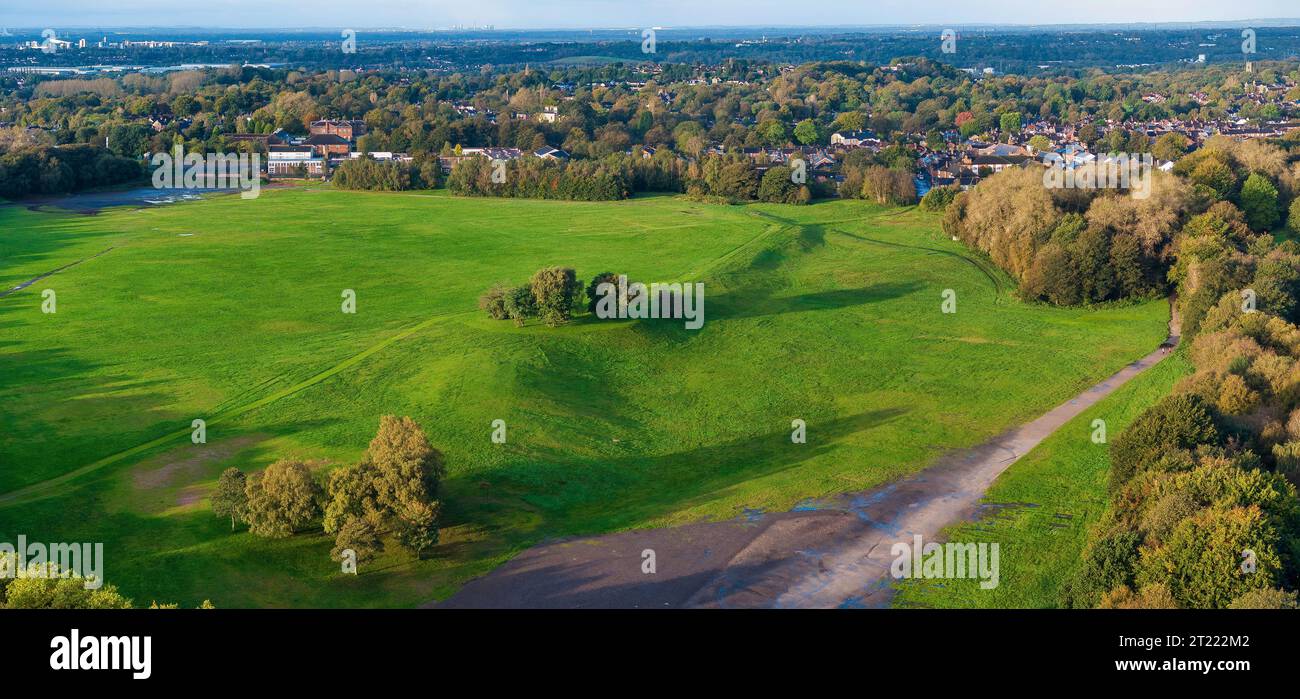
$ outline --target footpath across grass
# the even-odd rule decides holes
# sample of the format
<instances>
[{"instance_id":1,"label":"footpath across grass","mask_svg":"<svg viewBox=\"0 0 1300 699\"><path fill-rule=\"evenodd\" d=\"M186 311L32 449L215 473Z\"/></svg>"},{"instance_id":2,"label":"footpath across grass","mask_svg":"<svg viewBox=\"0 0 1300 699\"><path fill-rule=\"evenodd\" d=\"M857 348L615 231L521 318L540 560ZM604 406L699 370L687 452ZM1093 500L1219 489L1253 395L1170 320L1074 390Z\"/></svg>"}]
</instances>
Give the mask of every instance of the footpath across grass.
<instances>
[{"instance_id":1,"label":"footpath across grass","mask_svg":"<svg viewBox=\"0 0 1300 699\"><path fill-rule=\"evenodd\" d=\"M894 607L975 608L1048 608L1057 606L1058 591L1079 565L1091 529L1109 504L1106 489L1109 470L1108 445L1093 443L1094 420L1104 420L1108 442L1118 436L1136 417L1170 393L1175 382L1193 370L1183 351L1171 355L1059 429L1001 475L987 493L979 521L949 526L942 535L945 542L999 543L1000 582L996 589L982 590L978 580L916 579L899 582Z\"/></svg>"}]
</instances>

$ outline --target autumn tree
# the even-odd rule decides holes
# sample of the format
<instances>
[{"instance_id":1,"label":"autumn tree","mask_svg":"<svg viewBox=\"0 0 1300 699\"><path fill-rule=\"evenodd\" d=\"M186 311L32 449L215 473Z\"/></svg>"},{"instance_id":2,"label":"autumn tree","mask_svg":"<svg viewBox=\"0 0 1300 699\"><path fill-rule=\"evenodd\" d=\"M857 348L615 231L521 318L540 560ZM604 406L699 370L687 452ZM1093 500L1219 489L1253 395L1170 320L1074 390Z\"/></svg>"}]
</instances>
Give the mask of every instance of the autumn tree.
<instances>
[{"instance_id":1,"label":"autumn tree","mask_svg":"<svg viewBox=\"0 0 1300 699\"><path fill-rule=\"evenodd\" d=\"M384 550L383 543L376 528L367 517L358 516L347 519L339 528L336 536L335 545L331 551L331 559L340 562L346 559L347 552L351 551L357 564L372 561L376 555Z\"/></svg>"},{"instance_id":2,"label":"autumn tree","mask_svg":"<svg viewBox=\"0 0 1300 699\"><path fill-rule=\"evenodd\" d=\"M336 550L351 548L360 553L353 544L360 544L374 551L383 548L372 543L382 534L394 535L403 547L419 556L437 544L440 507L438 493L445 470L441 453L432 447L422 429L409 417L390 416L382 416L377 433L358 465L332 472L329 482L329 501L325 509L325 531L336 534Z\"/></svg>"},{"instance_id":3,"label":"autumn tree","mask_svg":"<svg viewBox=\"0 0 1300 699\"><path fill-rule=\"evenodd\" d=\"M216 488L211 497L211 506L214 513L219 516L230 518L232 532L235 528L236 522L244 517L248 505L247 488L247 479L244 473L237 468L232 467L226 469L219 477Z\"/></svg>"},{"instance_id":4,"label":"autumn tree","mask_svg":"<svg viewBox=\"0 0 1300 699\"><path fill-rule=\"evenodd\" d=\"M132 607L131 600L122 596L114 586L101 583L88 589L87 580L75 572L62 570L54 563L32 564L25 570L19 570L16 554L11 553L0 553L0 609L128 609Z\"/></svg>"},{"instance_id":5,"label":"autumn tree","mask_svg":"<svg viewBox=\"0 0 1300 699\"><path fill-rule=\"evenodd\" d=\"M269 538L284 538L305 527L312 521L321 515L320 503L321 490L307 465L300 460L282 459L270 465L260 474L256 474L248 479L246 520L252 533Z\"/></svg>"}]
</instances>

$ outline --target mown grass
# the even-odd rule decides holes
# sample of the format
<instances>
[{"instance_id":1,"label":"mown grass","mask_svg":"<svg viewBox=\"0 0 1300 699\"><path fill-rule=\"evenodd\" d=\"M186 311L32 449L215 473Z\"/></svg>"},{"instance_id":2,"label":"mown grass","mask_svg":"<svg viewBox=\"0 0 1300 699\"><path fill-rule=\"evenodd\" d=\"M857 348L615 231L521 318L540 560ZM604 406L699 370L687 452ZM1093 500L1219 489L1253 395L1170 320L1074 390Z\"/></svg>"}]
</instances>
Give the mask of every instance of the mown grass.
<instances>
[{"instance_id":1,"label":"mown grass","mask_svg":"<svg viewBox=\"0 0 1300 699\"><path fill-rule=\"evenodd\" d=\"M110 251L0 300L0 538L104 541L108 578L134 597L192 604L209 597L220 606L394 606L445 597L463 583L543 538L735 516L745 508L784 509L807 497L865 489L920 469L946 450L973 445L1042 412L1149 351L1164 337L1164 302L1103 309L1056 309L1012 300L1009 280L942 235L932 214L840 201L805 207L703 205L665 196L601 203L458 199L441 194L378 194L309 189L264 192L255 202L226 197L153 209L115 210L89 217L0 208L0 280L9 285L112 247ZM356 460L384 413L411 414L447 460L443 539L434 556L418 562L392 552L353 577L338 574L323 534L270 542L230 528L206 508L205 494L225 466L254 470L289 454L345 464ZM697 333L669 321L599 322L585 316L560 329L490 321L475 309L477 295L495 281L523 282L539 266L572 265L583 279L608 270L646 281L704 281L706 323ZM207 445L189 444L189 425L197 417L208 421ZM808 422L808 444L791 444L789 426L796 417ZM58 313L39 312L43 288L57 290ZM341 290L357 291L357 314L340 313ZM495 418L508 422L507 444L489 440ZM946 288L957 293L957 314L939 312Z\"/></svg>"},{"instance_id":2,"label":"mown grass","mask_svg":"<svg viewBox=\"0 0 1300 699\"><path fill-rule=\"evenodd\" d=\"M988 506L979 520L946 528L942 536L945 541L999 543L1000 580L996 589L980 589L979 580L959 579L951 580L915 579L899 582L893 605L897 607L979 608L1048 608L1057 606L1060 586L1073 575L1082 558L1089 532L1108 506L1106 487L1110 465L1107 445L1092 442L1094 419L1104 420L1108 441L1119 435L1139 414L1166 396L1177 380L1193 370L1184 352L1177 352L1131 381L1063 426L1000 476L983 499Z\"/></svg>"}]
</instances>

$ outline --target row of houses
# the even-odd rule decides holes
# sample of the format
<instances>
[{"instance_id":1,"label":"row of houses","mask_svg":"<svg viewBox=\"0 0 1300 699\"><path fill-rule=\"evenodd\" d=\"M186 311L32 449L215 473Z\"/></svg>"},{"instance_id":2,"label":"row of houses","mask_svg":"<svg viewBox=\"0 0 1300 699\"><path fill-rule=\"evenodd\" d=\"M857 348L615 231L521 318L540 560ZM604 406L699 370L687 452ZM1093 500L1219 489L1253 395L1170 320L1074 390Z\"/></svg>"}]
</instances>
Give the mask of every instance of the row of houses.
<instances>
[{"instance_id":1,"label":"row of houses","mask_svg":"<svg viewBox=\"0 0 1300 699\"><path fill-rule=\"evenodd\" d=\"M491 160L498 160L509 161L524 157L527 153L519 148L496 147L471 147L459 149L458 154L443 156L439 156L439 164L444 173L450 173L455 166L465 159L476 157L485 157ZM569 160L570 155L564 150L548 146L544 146L527 154L538 158L563 161Z\"/></svg>"}]
</instances>

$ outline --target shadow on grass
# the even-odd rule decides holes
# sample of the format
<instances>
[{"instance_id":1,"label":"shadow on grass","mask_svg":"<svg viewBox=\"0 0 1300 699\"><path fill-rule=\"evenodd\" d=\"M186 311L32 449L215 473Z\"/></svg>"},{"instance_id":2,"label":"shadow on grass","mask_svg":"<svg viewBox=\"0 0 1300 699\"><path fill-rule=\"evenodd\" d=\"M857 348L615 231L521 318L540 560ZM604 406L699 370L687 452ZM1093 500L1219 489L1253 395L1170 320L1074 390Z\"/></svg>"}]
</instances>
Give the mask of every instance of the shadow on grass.
<instances>
[{"instance_id":1,"label":"shadow on grass","mask_svg":"<svg viewBox=\"0 0 1300 699\"><path fill-rule=\"evenodd\" d=\"M735 485L798 467L801 463L826 454L839 446L845 437L889 423L907 412L894 408L861 413L809 425L816 438L807 444L793 444L787 426L765 434L741 437L725 442L656 456L571 460L566 463L539 462L535 459L515 460L489 471L451 478L446 482L445 526L470 523L483 526L486 534L534 539L617 530L637 526L690 506L703 505L720 497L719 493ZM532 505L539 516L529 523L528 531L509 530L519 522L488 522L469 519L484 512L471 504L479 499L475 485L485 479Z\"/></svg>"}]
</instances>

